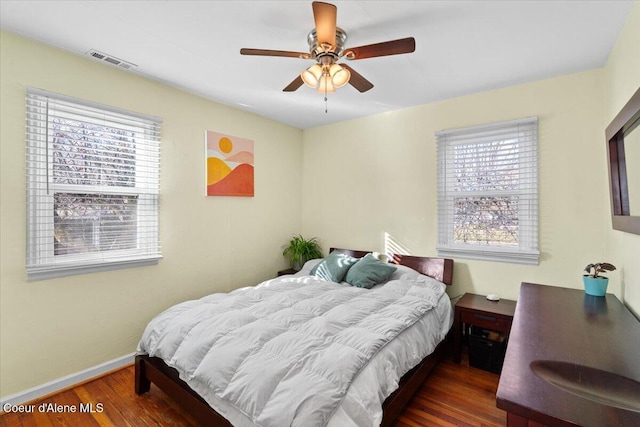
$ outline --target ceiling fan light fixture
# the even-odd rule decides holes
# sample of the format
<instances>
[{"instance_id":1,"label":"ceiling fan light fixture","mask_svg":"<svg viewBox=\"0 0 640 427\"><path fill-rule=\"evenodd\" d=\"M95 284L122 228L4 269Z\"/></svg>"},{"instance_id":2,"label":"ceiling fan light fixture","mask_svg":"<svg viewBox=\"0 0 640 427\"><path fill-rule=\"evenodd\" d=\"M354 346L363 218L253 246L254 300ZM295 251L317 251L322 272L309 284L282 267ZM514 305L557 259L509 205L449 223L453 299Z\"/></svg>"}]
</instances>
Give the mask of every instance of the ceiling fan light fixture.
<instances>
[{"instance_id":1,"label":"ceiling fan light fixture","mask_svg":"<svg viewBox=\"0 0 640 427\"><path fill-rule=\"evenodd\" d=\"M308 86L314 88L318 87L318 84L323 74L323 69L319 64L315 64L302 72L301 77L304 83Z\"/></svg>"},{"instance_id":2,"label":"ceiling fan light fixture","mask_svg":"<svg viewBox=\"0 0 640 427\"><path fill-rule=\"evenodd\" d=\"M415 51L415 39L410 37L354 47L346 47L347 33L337 25L337 6L321 1L313 1L312 4L315 26L307 35L307 43L309 47L309 53L266 49L244 48L240 49L240 55L247 55L297 58L315 60L316 63L300 73L291 83L284 88L282 92L294 92L304 84L325 94L332 92L348 83L362 94L375 86L356 71L347 65L335 64L342 59L356 60L411 53Z\"/></svg>"},{"instance_id":3,"label":"ceiling fan light fixture","mask_svg":"<svg viewBox=\"0 0 640 427\"><path fill-rule=\"evenodd\" d=\"M333 93L335 92L335 88L331 80L330 76L326 75L328 74L323 74L320 79L318 87L318 93L322 93L324 94L329 93Z\"/></svg>"},{"instance_id":4,"label":"ceiling fan light fixture","mask_svg":"<svg viewBox=\"0 0 640 427\"><path fill-rule=\"evenodd\" d=\"M331 82L334 87L337 88L343 87L345 85L349 82L351 76L349 71L338 64L333 64L329 70L329 74L331 78Z\"/></svg>"}]
</instances>

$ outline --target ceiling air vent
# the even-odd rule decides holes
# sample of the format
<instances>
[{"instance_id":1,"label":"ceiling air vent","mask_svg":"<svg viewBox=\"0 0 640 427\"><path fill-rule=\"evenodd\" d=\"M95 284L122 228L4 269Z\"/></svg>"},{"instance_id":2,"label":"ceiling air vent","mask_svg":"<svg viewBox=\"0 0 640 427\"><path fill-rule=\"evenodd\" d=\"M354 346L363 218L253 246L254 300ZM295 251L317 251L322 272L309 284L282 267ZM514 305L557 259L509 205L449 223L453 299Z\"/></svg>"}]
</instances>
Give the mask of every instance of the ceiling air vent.
<instances>
[{"instance_id":1,"label":"ceiling air vent","mask_svg":"<svg viewBox=\"0 0 640 427\"><path fill-rule=\"evenodd\" d=\"M128 70L139 67L137 65L117 58L113 56L91 49L86 54L91 57L100 61Z\"/></svg>"}]
</instances>

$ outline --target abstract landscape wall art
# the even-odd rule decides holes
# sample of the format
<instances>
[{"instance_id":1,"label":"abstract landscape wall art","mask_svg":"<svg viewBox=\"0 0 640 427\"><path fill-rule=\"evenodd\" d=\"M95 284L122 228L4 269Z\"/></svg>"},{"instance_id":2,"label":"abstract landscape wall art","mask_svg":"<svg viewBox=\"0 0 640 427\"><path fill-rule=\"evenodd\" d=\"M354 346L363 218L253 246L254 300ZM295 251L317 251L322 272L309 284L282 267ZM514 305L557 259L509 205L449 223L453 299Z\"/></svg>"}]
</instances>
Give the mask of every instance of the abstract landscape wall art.
<instances>
[{"instance_id":1,"label":"abstract landscape wall art","mask_svg":"<svg viewBox=\"0 0 640 427\"><path fill-rule=\"evenodd\" d=\"M208 196L239 196L254 197L254 141L211 131L206 131L207 158L206 167L206 187Z\"/></svg>"}]
</instances>

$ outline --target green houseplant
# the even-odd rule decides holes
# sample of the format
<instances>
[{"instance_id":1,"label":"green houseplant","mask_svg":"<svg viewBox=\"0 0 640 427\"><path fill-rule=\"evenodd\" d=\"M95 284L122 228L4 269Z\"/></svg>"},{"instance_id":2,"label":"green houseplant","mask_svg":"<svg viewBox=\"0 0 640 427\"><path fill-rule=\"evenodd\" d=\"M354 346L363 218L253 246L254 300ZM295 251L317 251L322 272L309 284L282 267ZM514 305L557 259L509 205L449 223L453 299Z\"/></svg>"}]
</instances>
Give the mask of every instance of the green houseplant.
<instances>
[{"instance_id":1,"label":"green houseplant","mask_svg":"<svg viewBox=\"0 0 640 427\"><path fill-rule=\"evenodd\" d=\"M300 235L296 235L291 240L288 245L284 250L282 254L290 259L290 263L294 270L299 271L306 261L313 259L322 257L322 252L319 244L316 238L306 239Z\"/></svg>"},{"instance_id":2,"label":"green houseplant","mask_svg":"<svg viewBox=\"0 0 640 427\"><path fill-rule=\"evenodd\" d=\"M597 296L605 296L608 284L608 278L600 275L607 271L612 271L617 270L615 266L609 263L603 262L598 263L588 264L584 270L589 274L583 275L583 282L585 287L585 291L588 295Z\"/></svg>"}]
</instances>

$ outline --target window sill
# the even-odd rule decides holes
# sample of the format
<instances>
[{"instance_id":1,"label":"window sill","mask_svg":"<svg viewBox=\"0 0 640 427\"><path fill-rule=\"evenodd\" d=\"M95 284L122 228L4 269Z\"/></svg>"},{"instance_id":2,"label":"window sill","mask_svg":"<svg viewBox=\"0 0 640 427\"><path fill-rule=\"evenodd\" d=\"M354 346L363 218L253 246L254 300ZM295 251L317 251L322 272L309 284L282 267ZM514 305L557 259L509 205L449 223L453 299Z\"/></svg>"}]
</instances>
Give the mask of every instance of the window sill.
<instances>
[{"instance_id":1,"label":"window sill","mask_svg":"<svg viewBox=\"0 0 640 427\"><path fill-rule=\"evenodd\" d=\"M520 264L531 265L539 265L539 251L508 251L491 248L476 249L464 248L441 247L437 247L438 256L450 258L458 258L479 260Z\"/></svg>"},{"instance_id":2,"label":"window sill","mask_svg":"<svg viewBox=\"0 0 640 427\"><path fill-rule=\"evenodd\" d=\"M86 274L146 266L157 265L162 256L158 255L143 259L129 260L125 260L113 262L106 262L89 264L85 263L54 265L31 267L27 268L28 281L35 281L53 279L76 275Z\"/></svg>"}]
</instances>

